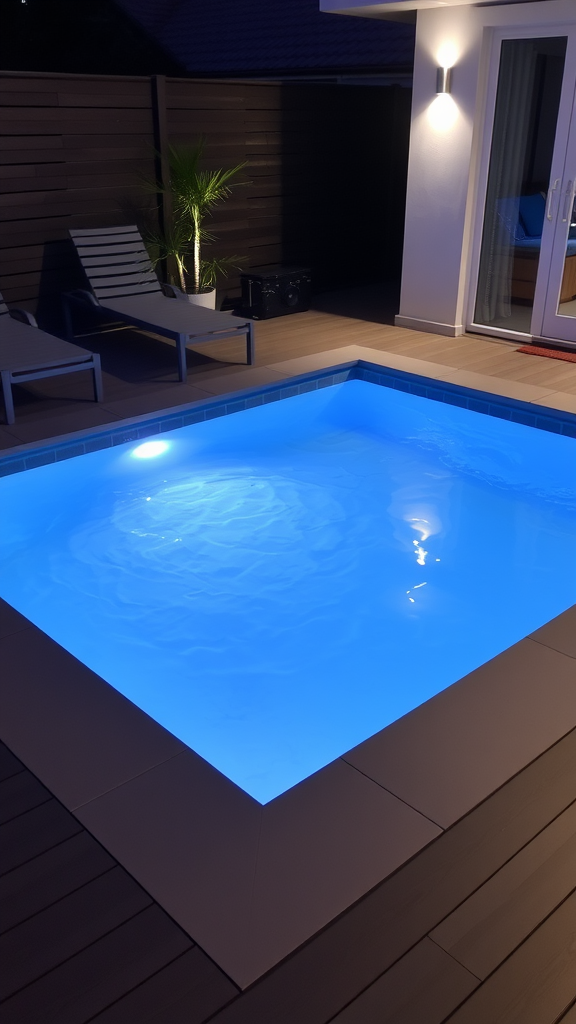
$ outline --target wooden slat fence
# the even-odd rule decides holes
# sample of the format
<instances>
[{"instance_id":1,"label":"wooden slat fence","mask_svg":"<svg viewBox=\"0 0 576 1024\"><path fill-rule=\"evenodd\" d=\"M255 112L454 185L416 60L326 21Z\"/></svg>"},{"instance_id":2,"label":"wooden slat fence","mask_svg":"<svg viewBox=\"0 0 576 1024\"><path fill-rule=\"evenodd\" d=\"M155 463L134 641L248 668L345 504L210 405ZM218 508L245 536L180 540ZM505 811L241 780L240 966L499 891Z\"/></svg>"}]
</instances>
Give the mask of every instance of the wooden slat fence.
<instances>
[{"instance_id":1,"label":"wooden slat fence","mask_svg":"<svg viewBox=\"0 0 576 1024\"><path fill-rule=\"evenodd\" d=\"M157 216L156 199L143 191L140 178L154 176L159 146L205 137L207 165L224 166L246 161L246 184L213 217L216 255L244 255L247 268L275 263L312 265L316 287L321 289L362 283L392 276L398 270L401 252L411 93L405 89L324 84L90 76L7 72L0 74L0 288L9 302L49 315L61 290L82 284L77 262L68 241L67 229L119 225ZM238 293L238 274L225 281L228 294Z\"/></svg>"}]
</instances>

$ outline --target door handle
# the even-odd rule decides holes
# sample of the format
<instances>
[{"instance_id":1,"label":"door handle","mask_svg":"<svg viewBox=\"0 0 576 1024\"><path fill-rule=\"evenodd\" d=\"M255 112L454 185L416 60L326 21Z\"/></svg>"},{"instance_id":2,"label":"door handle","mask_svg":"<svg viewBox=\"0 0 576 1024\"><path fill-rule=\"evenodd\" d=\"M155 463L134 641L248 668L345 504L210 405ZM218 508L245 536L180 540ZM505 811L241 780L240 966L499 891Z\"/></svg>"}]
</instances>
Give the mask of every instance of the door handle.
<instances>
[{"instance_id":1,"label":"door handle","mask_svg":"<svg viewBox=\"0 0 576 1024\"><path fill-rule=\"evenodd\" d=\"M552 210L553 196L560 183L560 179L558 177L548 191L547 204L546 216L549 221L551 221L553 216Z\"/></svg>"},{"instance_id":2,"label":"door handle","mask_svg":"<svg viewBox=\"0 0 576 1024\"><path fill-rule=\"evenodd\" d=\"M570 214L574 193L574 186L575 182L573 180L569 180L565 193L563 209L562 222L564 223L567 221Z\"/></svg>"}]
</instances>

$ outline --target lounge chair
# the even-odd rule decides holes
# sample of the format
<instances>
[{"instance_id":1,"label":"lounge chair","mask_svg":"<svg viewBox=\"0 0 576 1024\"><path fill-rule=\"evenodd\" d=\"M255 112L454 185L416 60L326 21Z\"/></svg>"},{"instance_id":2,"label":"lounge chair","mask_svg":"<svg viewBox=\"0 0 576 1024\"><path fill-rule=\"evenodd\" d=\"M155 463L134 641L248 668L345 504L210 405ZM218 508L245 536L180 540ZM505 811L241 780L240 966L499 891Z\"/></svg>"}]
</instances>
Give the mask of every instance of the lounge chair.
<instances>
[{"instance_id":1,"label":"lounge chair","mask_svg":"<svg viewBox=\"0 0 576 1024\"><path fill-rule=\"evenodd\" d=\"M251 321L174 299L187 297L170 285L161 286L151 263L140 233L135 226L98 229L71 230L70 235L75 245L90 287L90 291L70 292L64 298L69 337L72 341L72 305L75 299L87 305L103 319L119 321L156 333L176 341L179 378L183 382L187 376L186 345L245 336L247 363L254 363L253 325Z\"/></svg>"},{"instance_id":2,"label":"lounge chair","mask_svg":"<svg viewBox=\"0 0 576 1024\"><path fill-rule=\"evenodd\" d=\"M15 421L12 393L12 384L89 369L93 372L94 396L96 401L102 400L102 381L99 355L60 339L39 329L32 314L22 310L9 310L0 293L0 370L3 396L7 423L11 425Z\"/></svg>"}]
</instances>

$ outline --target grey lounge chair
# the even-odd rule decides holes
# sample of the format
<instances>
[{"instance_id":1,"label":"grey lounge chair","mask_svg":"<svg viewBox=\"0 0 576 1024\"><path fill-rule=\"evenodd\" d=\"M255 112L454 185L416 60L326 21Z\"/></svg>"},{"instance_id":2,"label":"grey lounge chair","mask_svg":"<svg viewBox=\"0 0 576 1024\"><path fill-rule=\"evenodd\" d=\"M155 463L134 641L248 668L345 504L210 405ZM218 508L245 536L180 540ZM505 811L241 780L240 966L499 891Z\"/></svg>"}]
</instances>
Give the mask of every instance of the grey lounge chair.
<instances>
[{"instance_id":1,"label":"grey lounge chair","mask_svg":"<svg viewBox=\"0 0 576 1024\"><path fill-rule=\"evenodd\" d=\"M39 329L32 314L22 310L9 310L0 293L0 370L3 396L7 423L12 424L15 420L12 393L12 384L89 369L93 372L94 396L96 401L102 400L102 381L99 355L60 339Z\"/></svg>"},{"instance_id":2,"label":"grey lounge chair","mask_svg":"<svg viewBox=\"0 0 576 1024\"><path fill-rule=\"evenodd\" d=\"M175 341L177 348L179 380L185 381L187 373L185 346L200 342L245 336L247 363L254 363L253 326L251 321L191 304L187 301L173 301L183 293L168 285L161 286L151 263L141 236L136 226L82 230L71 230L70 235L75 245L90 286L90 292L71 292L64 297L69 339L73 338L71 308L75 300L88 304L105 319L120 321L157 333Z\"/></svg>"}]
</instances>

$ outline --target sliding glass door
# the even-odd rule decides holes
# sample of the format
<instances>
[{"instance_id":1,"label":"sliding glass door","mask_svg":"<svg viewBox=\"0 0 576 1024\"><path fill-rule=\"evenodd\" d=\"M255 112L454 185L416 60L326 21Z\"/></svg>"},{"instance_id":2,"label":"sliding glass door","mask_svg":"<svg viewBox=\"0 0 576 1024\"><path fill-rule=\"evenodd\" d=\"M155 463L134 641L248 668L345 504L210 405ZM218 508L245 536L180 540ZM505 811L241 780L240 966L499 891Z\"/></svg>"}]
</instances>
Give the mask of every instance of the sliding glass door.
<instances>
[{"instance_id":1,"label":"sliding glass door","mask_svg":"<svg viewBox=\"0 0 576 1024\"><path fill-rule=\"evenodd\" d=\"M555 183L556 187L549 203L549 217L553 231L549 277L543 296L543 313L541 329L534 331L541 337L560 340L576 345L576 119L576 104L574 102L565 155Z\"/></svg>"},{"instance_id":2,"label":"sliding glass door","mask_svg":"<svg viewBox=\"0 0 576 1024\"><path fill-rule=\"evenodd\" d=\"M473 323L500 333L508 331L541 336L576 339L576 209L573 203L576 191L576 128L571 131L576 75L576 30L554 36L502 39L501 46Z\"/></svg>"}]
</instances>

